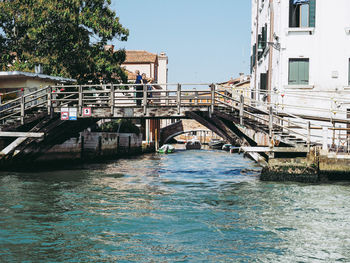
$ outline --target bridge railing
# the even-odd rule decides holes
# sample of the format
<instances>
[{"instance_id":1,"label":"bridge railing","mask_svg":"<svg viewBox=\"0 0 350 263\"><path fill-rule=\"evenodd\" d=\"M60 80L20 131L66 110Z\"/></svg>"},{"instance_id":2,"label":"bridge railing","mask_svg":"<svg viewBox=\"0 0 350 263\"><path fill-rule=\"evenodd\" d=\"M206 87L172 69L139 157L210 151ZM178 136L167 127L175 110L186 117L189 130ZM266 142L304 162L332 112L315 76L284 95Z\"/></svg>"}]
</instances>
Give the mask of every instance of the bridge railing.
<instances>
[{"instance_id":1,"label":"bridge railing","mask_svg":"<svg viewBox=\"0 0 350 263\"><path fill-rule=\"evenodd\" d=\"M78 117L82 115L83 107L98 108L109 108L112 114L115 108L142 108L144 112L153 107L176 107L178 114L183 107L206 107L212 112L217 108L223 108L239 117L240 124L244 125L245 119L253 120L268 127L271 140L278 137L277 132L286 132L304 140L309 144L315 143L320 144L325 140L320 134L312 134L310 130L321 130L325 127L334 131L336 127L328 122L322 124L318 121L310 121L282 108L274 101L254 99L248 91L241 89L226 88L219 85L205 84L160 84L149 83L145 84L110 84L88 85L75 85L55 86L40 88L33 92L21 95L17 98L0 105L0 122L11 120L20 120L23 124L26 117L38 109L46 110L49 114L65 107L73 107L78 109ZM347 99L337 98L336 102L344 104L348 103ZM348 130L342 126L342 135L346 135L348 141ZM167 86L165 91L161 86ZM271 92L265 94L272 96ZM342 140L339 135L338 141ZM326 138L331 139L332 135ZM334 102L334 98L329 99Z\"/></svg>"},{"instance_id":2,"label":"bridge railing","mask_svg":"<svg viewBox=\"0 0 350 263\"><path fill-rule=\"evenodd\" d=\"M209 87L207 86L201 89L183 89L183 85L177 84L167 84L168 90L161 90L159 84L142 84L138 85L134 84L110 84L106 85L91 85L69 86L64 86L64 91L55 94L51 92L50 98L52 99L51 107L56 108L67 106L76 107L80 109L84 107L99 108L106 108L135 107L140 106L144 107L161 106L180 107L186 105L211 105L211 92ZM57 87L51 87L51 89L55 89Z\"/></svg>"},{"instance_id":3,"label":"bridge railing","mask_svg":"<svg viewBox=\"0 0 350 263\"><path fill-rule=\"evenodd\" d=\"M22 91L20 96L14 99L0 105L0 122L4 122L6 120L20 120L23 125L24 119L26 115L35 109L42 108L46 108L47 102L47 92L48 88L39 88L32 92L25 94Z\"/></svg>"},{"instance_id":4,"label":"bridge railing","mask_svg":"<svg viewBox=\"0 0 350 263\"><path fill-rule=\"evenodd\" d=\"M306 141L306 145L310 147L311 143L311 138L310 133L308 127L311 127L307 124L305 125L288 120L288 122L275 111L271 105L259 105L260 101L256 101L250 97L246 97L243 92L232 92L228 93L222 89L218 89L218 91L215 91L215 101L220 105L224 105L234 111L239 112L239 117L240 123L243 127L245 119L249 119L258 122L268 128L271 146L273 146L278 139L284 132L292 135L299 139ZM291 126L301 128L302 133L298 130L292 129ZM292 117L289 114L288 117ZM279 135L276 135L278 131Z\"/></svg>"},{"instance_id":5,"label":"bridge railing","mask_svg":"<svg viewBox=\"0 0 350 263\"><path fill-rule=\"evenodd\" d=\"M350 145L349 110L345 107L350 104L350 95L348 91L342 89L332 90L287 90L259 91L253 90L248 87L220 86L221 89L226 91L230 96L235 97L237 102L241 94L244 94L245 107L253 106L253 108L258 109L266 113L269 112L269 108L273 108L274 118L274 123L284 131L317 145L322 145L326 144L334 150L350 151ZM314 105L317 101L318 105ZM236 103L237 107L240 104Z\"/></svg>"}]
</instances>

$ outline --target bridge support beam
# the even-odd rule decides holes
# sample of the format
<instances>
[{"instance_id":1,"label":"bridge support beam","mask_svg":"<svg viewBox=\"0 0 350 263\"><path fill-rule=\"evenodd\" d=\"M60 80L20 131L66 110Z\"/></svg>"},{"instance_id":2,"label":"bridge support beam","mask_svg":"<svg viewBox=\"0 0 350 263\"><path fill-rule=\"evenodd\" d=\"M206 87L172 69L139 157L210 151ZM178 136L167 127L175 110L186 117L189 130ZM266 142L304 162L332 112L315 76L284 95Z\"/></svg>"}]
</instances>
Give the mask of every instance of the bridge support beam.
<instances>
[{"instance_id":1,"label":"bridge support beam","mask_svg":"<svg viewBox=\"0 0 350 263\"><path fill-rule=\"evenodd\" d=\"M269 108L269 145L272 149L273 145L274 147L273 138L274 140L273 135L273 109L271 105Z\"/></svg>"},{"instance_id":2,"label":"bridge support beam","mask_svg":"<svg viewBox=\"0 0 350 263\"><path fill-rule=\"evenodd\" d=\"M146 115L147 113L147 86L145 85L143 85L143 114Z\"/></svg>"},{"instance_id":3,"label":"bridge support beam","mask_svg":"<svg viewBox=\"0 0 350 263\"><path fill-rule=\"evenodd\" d=\"M214 111L215 101L215 85L213 84L210 85L211 91L211 106L210 113L211 115Z\"/></svg>"},{"instance_id":4,"label":"bridge support beam","mask_svg":"<svg viewBox=\"0 0 350 263\"><path fill-rule=\"evenodd\" d=\"M25 108L25 98L23 94L21 97L20 113L20 118L22 126L24 124Z\"/></svg>"},{"instance_id":5,"label":"bridge support beam","mask_svg":"<svg viewBox=\"0 0 350 263\"><path fill-rule=\"evenodd\" d=\"M177 89L177 112L180 116L181 108L181 86L182 85L178 84Z\"/></svg>"},{"instance_id":6,"label":"bridge support beam","mask_svg":"<svg viewBox=\"0 0 350 263\"><path fill-rule=\"evenodd\" d=\"M78 105L78 116L82 116L83 100L83 92L81 84L79 87Z\"/></svg>"},{"instance_id":7,"label":"bridge support beam","mask_svg":"<svg viewBox=\"0 0 350 263\"><path fill-rule=\"evenodd\" d=\"M243 127L244 123L243 121L244 115L244 97L242 93L240 96L240 109L239 113L240 121L240 125L242 125Z\"/></svg>"}]
</instances>

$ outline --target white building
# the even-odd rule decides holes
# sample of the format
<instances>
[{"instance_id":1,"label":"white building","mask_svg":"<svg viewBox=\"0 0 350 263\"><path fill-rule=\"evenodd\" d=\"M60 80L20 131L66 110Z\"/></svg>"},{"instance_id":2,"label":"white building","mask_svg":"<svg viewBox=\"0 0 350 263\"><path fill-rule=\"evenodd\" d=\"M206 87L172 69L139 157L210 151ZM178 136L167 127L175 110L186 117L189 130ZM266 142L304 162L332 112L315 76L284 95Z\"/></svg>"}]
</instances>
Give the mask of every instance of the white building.
<instances>
[{"instance_id":1,"label":"white building","mask_svg":"<svg viewBox=\"0 0 350 263\"><path fill-rule=\"evenodd\" d=\"M251 70L252 76L251 87L254 91L257 99L266 99L293 113L338 118L346 118L346 112L350 107L350 100L347 106L346 101L340 102L344 98L349 97L350 91L350 0L344 0L329 1L323 0L252 0L251 63ZM271 91L271 97L264 96L266 91ZM308 107L321 109L313 112Z\"/></svg>"},{"instance_id":2,"label":"white building","mask_svg":"<svg viewBox=\"0 0 350 263\"><path fill-rule=\"evenodd\" d=\"M141 50L126 50L126 57L125 61L121 65L126 71L128 75L129 82L133 82L136 80L136 76L135 71L139 70L141 74L145 73L147 78L152 78L156 84L161 84L153 87L162 90L167 90L167 85L161 85L168 83L168 58L164 52L157 54L151 53L147 51ZM147 141L159 141L160 135L160 129L170 124L173 120L163 120L149 119L144 121L145 130L144 139ZM153 93L154 97L158 94Z\"/></svg>"},{"instance_id":3,"label":"white building","mask_svg":"<svg viewBox=\"0 0 350 263\"><path fill-rule=\"evenodd\" d=\"M160 53L159 55L146 51L130 50L126 50L126 60L120 65L128 71L128 76L131 81L136 79L135 71L138 70L140 71L140 74L145 73L148 78L152 78L157 83L163 84L168 82L168 71L167 67L168 63L168 58L164 52Z\"/></svg>"}]
</instances>

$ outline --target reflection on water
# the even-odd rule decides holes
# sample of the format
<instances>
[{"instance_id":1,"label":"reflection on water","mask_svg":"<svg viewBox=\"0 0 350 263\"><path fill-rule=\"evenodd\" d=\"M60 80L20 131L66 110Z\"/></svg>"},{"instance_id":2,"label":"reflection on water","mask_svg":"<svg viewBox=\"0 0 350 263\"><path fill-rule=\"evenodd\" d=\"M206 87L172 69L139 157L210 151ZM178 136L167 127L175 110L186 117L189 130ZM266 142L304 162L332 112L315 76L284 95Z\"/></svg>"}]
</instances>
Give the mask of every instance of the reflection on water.
<instances>
[{"instance_id":1,"label":"reflection on water","mask_svg":"<svg viewBox=\"0 0 350 263\"><path fill-rule=\"evenodd\" d=\"M176 261L193 262L350 262L350 197L349 184L344 183L321 185L311 185L291 183L268 183L259 181L258 177L260 170L255 164L239 155L230 155L222 151L182 151L169 155L149 155L102 164L88 165L81 169L32 173L0 173L0 262L172 262Z\"/></svg>"}]
</instances>

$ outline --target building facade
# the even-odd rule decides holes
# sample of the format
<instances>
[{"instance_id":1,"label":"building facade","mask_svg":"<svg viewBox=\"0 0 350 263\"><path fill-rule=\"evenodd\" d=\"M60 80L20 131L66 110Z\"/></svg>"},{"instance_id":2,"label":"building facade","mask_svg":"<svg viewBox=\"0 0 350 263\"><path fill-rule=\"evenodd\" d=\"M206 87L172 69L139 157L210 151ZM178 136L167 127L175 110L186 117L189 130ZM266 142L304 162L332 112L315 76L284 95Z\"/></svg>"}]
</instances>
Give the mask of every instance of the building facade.
<instances>
[{"instance_id":1,"label":"building facade","mask_svg":"<svg viewBox=\"0 0 350 263\"><path fill-rule=\"evenodd\" d=\"M343 102L348 98L350 102L350 48L350 0L329 1L321 0L252 0L251 43L251 82L252 98L273 103L277 107L295 114L315 115L333 118L347 118L350 107L350 103ZM344 100L341 104L337 98Z\"/></svg>"},{"instance_id":2,"label":"building facade","mask_svg":"<svg viewBox=\"0 0 350 263\"><path fill-rule=\"evenodd\" d=\"M148 78L153 78L155 83L164 84L168 82L168 71L167 67L168 63L168 58L164 52L157 54L151 53L147 51L127 50L126 53L126 59L121 66L127 71L129 80L132 81L136 79L135 71L138 70L140 71L140 74L145 73Z\"/></svg>"},{"instance_id":3,"label":"building facade","mask_svg":"<svg viewBox=\"0 0 350 263\"><path fill-rule=\"evenodd\" d=\"M75 79L71 79L53 76L51 76L36 72L36 73L29 72L13 71L2 71L0 74L0 102L5 102L3 101L14 99L19 96L33 92L40 88L48 86L52 86L64 84L72 84L77 81Z\"/></svg>"},{"instance_id":4,"label":"building facade","mask_svg":"<svg viewBox=\"0 0 350 263\"><path fill-rule=\"evenodd\" d=\"M145 73L147 78L153 79L154 83L159 84L153 87L160 90L167 90L167 85L165 85L168 81L168 58L164 52L157 54L152 53L147 51L139 50L126 50L126 59L121 66L127 73L129 82L135 82L136 78L135 70L139 70L141 74ZM148 120L143 120L144 123L141 123L141 126L145 127L143 137L144 140L150 142L159 142L160 134L160 129L170 124L172 120L166 120L150 119ZM152 94L156 97L156 92Z\"/></svg>"}]
</instances>

